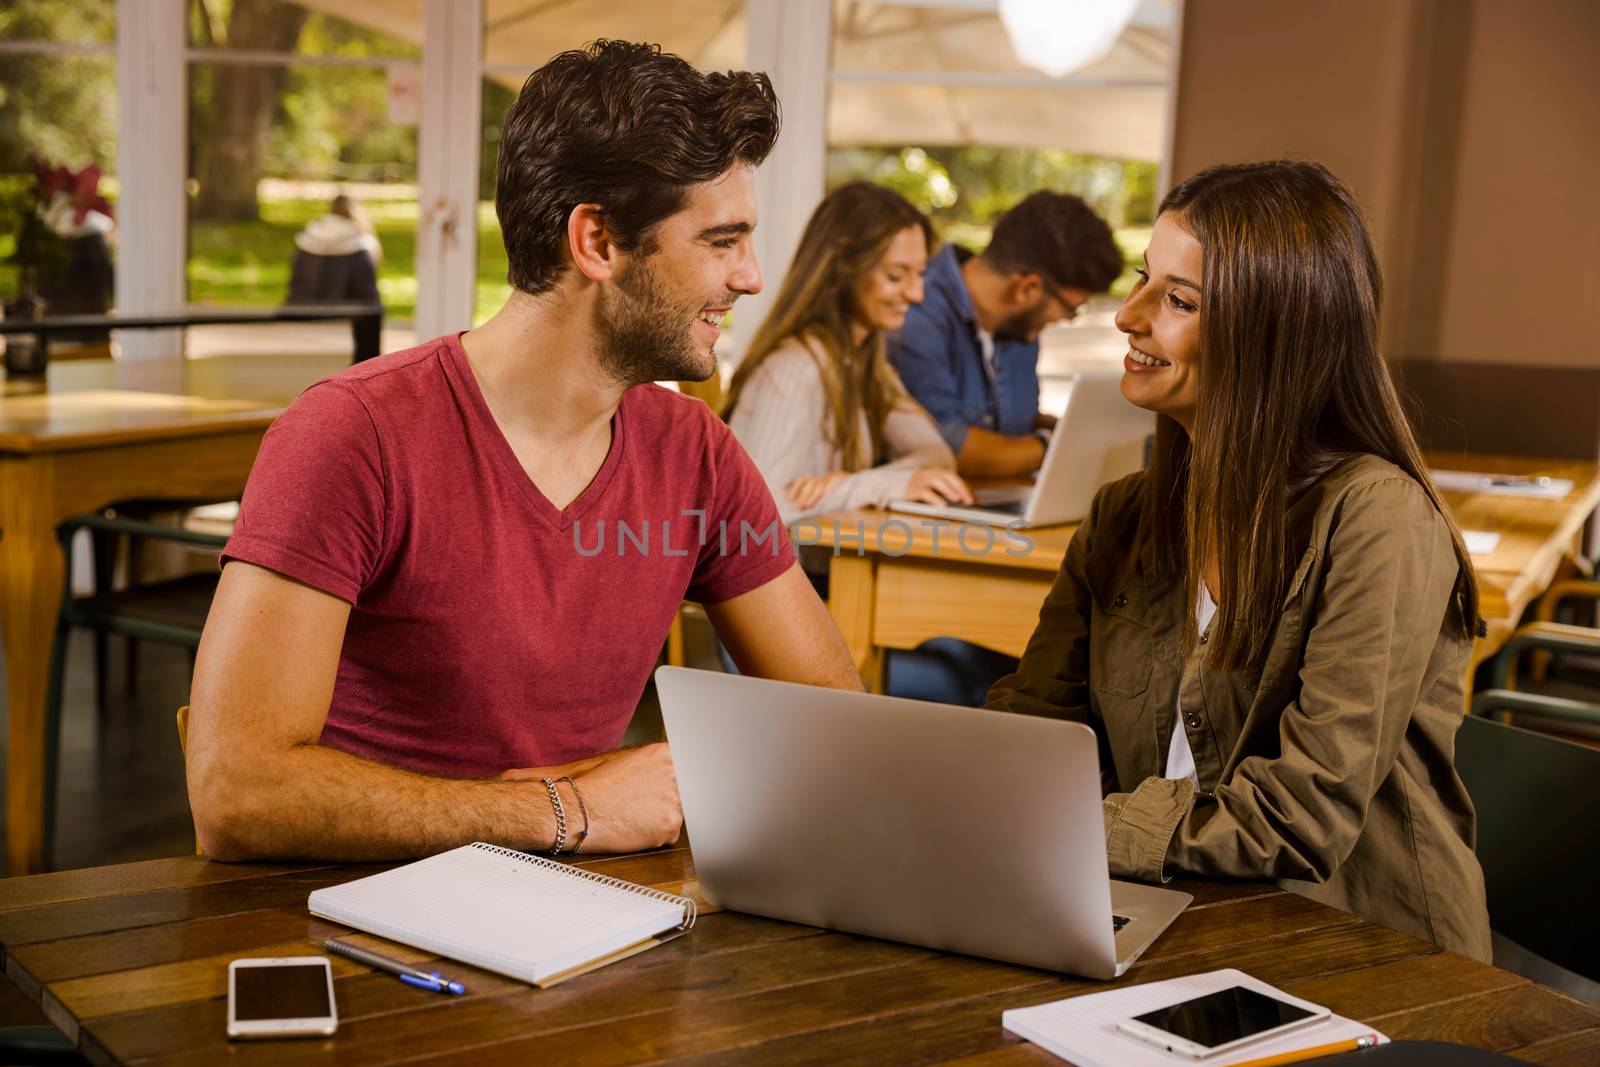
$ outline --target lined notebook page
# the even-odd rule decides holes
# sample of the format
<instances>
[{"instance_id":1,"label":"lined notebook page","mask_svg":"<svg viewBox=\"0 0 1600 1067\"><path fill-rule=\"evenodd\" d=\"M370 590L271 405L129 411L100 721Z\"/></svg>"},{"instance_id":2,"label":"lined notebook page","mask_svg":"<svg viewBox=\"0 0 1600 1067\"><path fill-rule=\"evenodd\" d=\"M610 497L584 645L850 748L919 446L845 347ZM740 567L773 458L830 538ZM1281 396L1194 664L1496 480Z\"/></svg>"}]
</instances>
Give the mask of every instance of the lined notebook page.
<instances>
[{"instance_id":1,"label":"lined notebook page","mask_svg":"<svg viewBox=\"0 0 1600 1067\"><path fill-rule=\"evenodd\" d=\"M682 902L665 901L584 878L574 869L534 862L518 853L477 845L465 846L397 869L312 893L308 904L312 913L407 944L528 981L536 981L678 926L685 918Z\"/></svg>"},{"instance_id":2,"label":"lined notebook page","mask_svg":"<svg viewBox=\"0 0 1600 1067\"><path fill-rule=\"evenodd\" d=\"M1117 1021L1239 984L1300 1005L1309 1004L1235 969L1226 969L1068 998L1032 1007L1006 1010L1002 1016L1003 1028L1080 1067L1171 1067L1198 1062L1217 1067L1376 1033L1383 1043L1389 1039L1370 1027L1336 1015L1323 1022L1313 1024L1200 1061L1170 1052L1120 1032Z\"/></svg>"}]
</instances>

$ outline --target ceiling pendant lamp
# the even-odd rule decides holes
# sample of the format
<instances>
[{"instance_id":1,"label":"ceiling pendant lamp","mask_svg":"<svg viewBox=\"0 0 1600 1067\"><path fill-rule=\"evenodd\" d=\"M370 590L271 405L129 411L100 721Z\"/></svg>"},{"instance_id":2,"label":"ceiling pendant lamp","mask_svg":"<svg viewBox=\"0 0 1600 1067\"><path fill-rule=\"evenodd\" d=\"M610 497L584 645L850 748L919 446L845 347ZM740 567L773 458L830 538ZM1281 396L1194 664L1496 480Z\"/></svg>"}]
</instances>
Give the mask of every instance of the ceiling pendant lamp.
<instances>
[{"instance_id":1,"label":"ceiling pendant lamp","mask_svg":"<svg viewBox=\"0 0 1600 1067\"><path fill-rule=\"evenodd\" d=\"M1056 78L1096 61L1108 52L1134 15L1139 0L999 0L998 12L1018 58L1026 64Z\"/></svg>"}]
</instances>

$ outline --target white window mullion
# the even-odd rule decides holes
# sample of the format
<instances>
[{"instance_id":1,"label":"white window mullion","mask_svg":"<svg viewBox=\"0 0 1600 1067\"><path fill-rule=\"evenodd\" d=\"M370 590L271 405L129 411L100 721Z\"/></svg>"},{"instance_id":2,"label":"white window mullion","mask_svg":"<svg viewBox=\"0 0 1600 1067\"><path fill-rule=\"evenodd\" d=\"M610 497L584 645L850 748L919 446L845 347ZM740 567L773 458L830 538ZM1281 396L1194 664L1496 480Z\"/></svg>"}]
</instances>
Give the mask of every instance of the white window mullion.
<instances>
[{"instance_id":1,"label":"white window mullion","mask_svg":"<svg viewBox=\"0 0 1600 1067\"><path fill-rule=\"evenodd\" d=\"M1186 9L1186 0L1174 0L1170 36L1170 55L1165 106L1163 143L1156 190L1157 199L1163 198L1173 185L1173 164L1175 153L1177 132L1176 128L1184 21Z\"/></svg>"},{"instance_id":2,"label":"white window mullion","mask_svg":"<svg viewBox=\"0 0 1600 1067\"><path fill-rule=\"evenodd\" d=\"M180 311L186 304L185 268L187 245L186 175L187 151L187 0L117 0L116 80L118 89L117 166L119 185L115 308L121 314L149 314ZM118 334L120 359L132 362L163 360L176 367L171 358L182 355L183 332L175 330L127 330Z\"/></svg>"},{"instance_id":3,"label":"white window mullion","mask_svg":"<svg viewBox=\"0 0 1600 1067\"><path fill-rule=\"evenodd\" d=\"M759 223L754 235L755 250L766 282L762 294L741 299L735 310L737 351L728 354L735 361L772 304L808 218L825 192L828 92L832 45L832 3L791 3L784 0L749 0L747 8L747 68L768 73L782 108L782 132L774 150L757 173Z\"/></svg>"},{"instance_id":4,"label":"white window mullion","mask_svg":"<svg viewBox=\"0 0 1600 1067\"><path fill-rule=\"evenodd\" d=\"M481 0L425 0L422 57L422 103L419 128L419 190L420 214L416 253L417 294L414 332L419 341L472 326L477 272L477 203L480 167L481 77L484 20Z\"/></svg>"}]
</instances>

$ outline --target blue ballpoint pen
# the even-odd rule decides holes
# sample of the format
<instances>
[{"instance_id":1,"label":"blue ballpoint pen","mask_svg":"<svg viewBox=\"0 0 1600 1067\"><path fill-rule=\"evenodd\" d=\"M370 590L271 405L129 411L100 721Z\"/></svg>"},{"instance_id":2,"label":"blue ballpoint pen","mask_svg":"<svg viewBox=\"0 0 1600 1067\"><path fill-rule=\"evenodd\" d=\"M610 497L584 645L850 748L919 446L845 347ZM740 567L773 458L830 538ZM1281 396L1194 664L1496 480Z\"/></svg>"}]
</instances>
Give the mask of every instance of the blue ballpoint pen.
<instances>
[{"instance_id":1,"label":"blue ballpoint pen","mask_svg":"<svg viewBox=\"0 0 1600 1067\"><path fill-rule=\"evenodd\" d=\"M451 981L434 972L423 978L420 974L404 973L398 975L399 980L411 986L433 992L445 992L458 994L466 992L460 982Z\"/></svg>"},{"instance_id":2,"label":"blue ballpoint pen","mask_svg":"<svg viewBox=\"0 0 1600 1067\"><path fill-rule=\"evenodd\" d=\"M466 992L464 985L435 972L423 972L359 947L334 939L324 941L324 947L330 952L374 968L394 974L403 982L414 987L432 992L460 995Z\"/></svg>"}]
</instances>

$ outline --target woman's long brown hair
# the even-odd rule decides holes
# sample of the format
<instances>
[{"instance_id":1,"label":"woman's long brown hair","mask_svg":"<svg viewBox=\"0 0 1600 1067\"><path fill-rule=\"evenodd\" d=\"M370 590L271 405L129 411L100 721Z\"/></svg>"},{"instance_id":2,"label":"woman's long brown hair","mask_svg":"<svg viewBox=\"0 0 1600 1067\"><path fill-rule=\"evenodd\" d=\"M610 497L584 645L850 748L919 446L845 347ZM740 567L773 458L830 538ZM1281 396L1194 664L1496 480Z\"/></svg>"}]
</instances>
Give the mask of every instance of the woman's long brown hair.
<instances>
[{"instance_id":1,"label":"woman's long brown hair","mask_svg":"<svg viewBox=\"0 0 1600 1067\"><path fill-rule=\"evenodd\" d=\"M1188 604L1196 601L1207 556L1217 560L1220 582L1207 662L1215 669L1239 669L1260 663L1275 628L1294 567L1286 526L1289 503L1299 491L1356 454L1374 454L1402 468L1427 494L1449 528L1461 571L1454 598L1465 634L1477 631L1479 592L1460 530L1434 486L1377 344L1381 275L1360 208L1344 183L1316 162L1283 161L1210 167L1174 188L1160 204L1203 246L1199 389L1193 442L1174 420L1162 416L1145 485L1139 542L1156 546L1158 562L1184 575ZM1191 615L1184 646L1197 638Z\"/></svg>"},{"instance_id":2,"label":"woman's long brown hair","mask_svg":"<svg viewBox=\"0 0 1600 1067\"><path fill-rule=\"evenodd\" d=\"M884 452L883 425L891 409L912 402L887 361L882 330L873 329L858 343L852 338L853 305L852 284L878 264L896 235L908 228L921 228L931 254L935 239L931 221L911 203L895 191L863 180L842 185L824 197L809 219L792 262L771 309L756 332L732 380L722 417L731 417L746 383L769 355L791 337L803 340L816 358L819 348L824 357L817 361L832 425L828 429L842 469L851 471L873 464ZM870 437L864 465L859 432L860 413L866 411Z\"/></svg>"}]
</instances>

